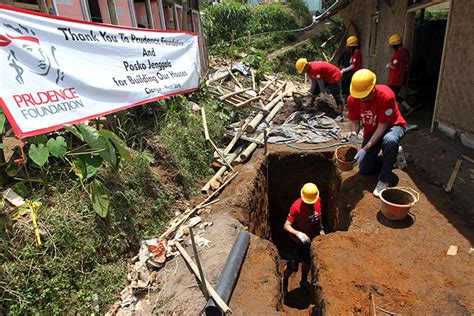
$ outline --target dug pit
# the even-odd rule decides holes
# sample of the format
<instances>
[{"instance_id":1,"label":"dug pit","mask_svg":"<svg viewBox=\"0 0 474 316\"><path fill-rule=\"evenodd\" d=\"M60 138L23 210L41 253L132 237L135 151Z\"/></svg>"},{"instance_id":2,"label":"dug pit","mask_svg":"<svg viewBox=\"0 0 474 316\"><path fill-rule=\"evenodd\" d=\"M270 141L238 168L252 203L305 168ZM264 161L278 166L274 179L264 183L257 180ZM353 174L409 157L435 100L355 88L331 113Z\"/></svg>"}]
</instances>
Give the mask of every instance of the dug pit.
<instances>
[{"instance_id":1,"label":"dug pit","mask_svg":"<svg viewBox=\"0 0 474 316\"><path fill-rule=\"evenodd\" d=\"M305 183L312 182L318 186L322 203L322 218L325 234L348 229L350 221L348 211L339 204L342 179L334 163L332 151L322 153L292 153L270 154L267 159L262 161L253 186L255 190L249 195L247 223L250 231L259 237L270 241L274 250L269 252L273 258L273 265L270 265L261 252L258 259L250 258L244 265L240 278L250 279L243 282L248 285L249 280L260 277L266 271L271 270L267 278L277 279L279 285L275 290L279 293L265 293L269 296L280 299L278 306L271 306L265 311L283 311L289 313L312 312L313 306L313 295L308 291L299 287L300 271L290 278L288 295L284 298L282 294L281 276L285 267L289 244L287 233L283 229L291 204L300 197L300 190ZM251 304L273 304L275 299L266 301L252 297ZM237 290L237 295L254 295L252 292ZM246 302L241 298L236 298L240 302ZM255 284L255 289L261 285Z\"/></svg>"}]
</instances>

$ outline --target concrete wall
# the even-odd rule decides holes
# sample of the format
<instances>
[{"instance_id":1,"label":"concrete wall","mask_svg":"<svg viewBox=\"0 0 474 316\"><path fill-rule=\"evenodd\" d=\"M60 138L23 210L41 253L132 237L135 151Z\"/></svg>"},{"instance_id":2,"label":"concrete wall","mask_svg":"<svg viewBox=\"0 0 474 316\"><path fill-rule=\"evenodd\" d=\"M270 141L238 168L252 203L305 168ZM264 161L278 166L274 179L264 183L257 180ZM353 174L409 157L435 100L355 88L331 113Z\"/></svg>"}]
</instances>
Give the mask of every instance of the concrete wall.
<instances>
[{"instance_id":1,"label":"concrete wall","mask_svg":"<svg viewBox=\"0 0 474 316\"><path fill-rule=\"evenodd\" d=\"M451 15L446 40L444 69L442 71L438 94L438 104L435 119L454 128L459 131L474 134L474 43L472 39L473 24L472 19L474 15L474 0L452 0Z\"/></svg>"},{"instance_id":2,"label":"concrete wall","mask_svg":"<svg viewBox=\"0 0 474 316\"><path fill-rule=\"evenodd\" d=\"M369 40L371 32L372 16L376 14L377 10L377 0L357 0L352 3L340 13L346 24L350 26L349 35L357 34L361 42L361 49L363 56L363 67L368 68L377 73L377 83L386 83L388 79L388 71L385 66L390 60L393 54L393 50L387 45L388 37L394 33L403 34L406 15L407 1L398 0L393 2L391 7L384 1L380 1L379 16L376 41L376 51L374 55L370 54Z\"/></svg>"}]
</instances>

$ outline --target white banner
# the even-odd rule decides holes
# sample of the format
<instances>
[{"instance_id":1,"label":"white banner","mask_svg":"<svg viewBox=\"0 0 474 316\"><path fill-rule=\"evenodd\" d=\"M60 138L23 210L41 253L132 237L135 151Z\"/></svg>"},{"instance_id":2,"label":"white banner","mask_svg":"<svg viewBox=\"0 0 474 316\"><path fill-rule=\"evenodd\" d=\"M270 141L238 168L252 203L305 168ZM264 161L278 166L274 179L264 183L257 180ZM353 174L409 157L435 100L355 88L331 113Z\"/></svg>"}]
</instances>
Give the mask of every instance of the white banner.
<instances>
[{"instance_id":1,"label":"white banner","mask_svg":"<svg viewBox=\"0 0 474 316\"><path fill-rule=\"evenodd\" d=\"M175 95L194 91L198 86L200 70L198 36L191 32L158 31L99 24L63 18L22 10L0 5L0 62L1 68L0 103L17 136L21 138L48 132L59 128L65 124L73 124L133 106Z\"/></svg>"}]
</instances>

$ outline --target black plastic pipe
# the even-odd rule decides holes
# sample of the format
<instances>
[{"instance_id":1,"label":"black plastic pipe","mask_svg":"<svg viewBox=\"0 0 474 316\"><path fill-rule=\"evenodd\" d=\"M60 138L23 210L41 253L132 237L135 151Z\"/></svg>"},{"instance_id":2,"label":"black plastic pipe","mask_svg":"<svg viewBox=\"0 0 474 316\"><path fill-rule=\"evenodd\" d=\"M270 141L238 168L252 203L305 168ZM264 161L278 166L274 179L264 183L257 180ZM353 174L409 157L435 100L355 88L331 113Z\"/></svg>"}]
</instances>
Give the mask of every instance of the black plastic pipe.
<instances>
[{"instance_id":1,"label":"black plastic pipe","mask_svg":"<svg viewBox=\"0 0 474 316\"><path fill-rule=\"evenodd\" d=\"M247 248L248 250L250 236L248 232L242 230L237 237L228 256L225 264L220 276L219 281L215 289L217 293L226 304L228 304L240 270L246 254ZM206 316L220 316L224 314L211 297L206 304L205 311Z\"/></svg>"}]
</instances>

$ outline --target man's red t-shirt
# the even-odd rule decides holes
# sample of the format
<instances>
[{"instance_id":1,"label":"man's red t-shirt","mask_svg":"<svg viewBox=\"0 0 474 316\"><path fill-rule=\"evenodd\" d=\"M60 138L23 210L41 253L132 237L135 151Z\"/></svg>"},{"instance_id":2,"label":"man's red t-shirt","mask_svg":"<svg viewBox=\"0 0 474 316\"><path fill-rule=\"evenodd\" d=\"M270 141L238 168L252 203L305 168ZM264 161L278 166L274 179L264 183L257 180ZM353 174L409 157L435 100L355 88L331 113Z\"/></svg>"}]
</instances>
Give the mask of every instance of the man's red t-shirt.
<instances>
[{"instance_id":1,"label":"man's red t-shirt","mask_svg":"<svg viewBox=\"0 0 474 316\"><path fill-rule=\"evenodd\" d=\"M301 198L298 199L291 205L289 215L288 213L287 221L291 223L293 228L299 231L303 232L311 239L315 237L318 233L320 228L322 227L321 222L321 198L319 197L315 204L305 204Z\"/></svg>"},{"instance_id":2,"label":"man's red t-shirt","mask_svg":"<svg viewBox=\"0 0 474 316\"><path fill-rule=\"evenodd\" d=\"M402 126L406 128L406 122L399 111L394 93L387 85L376 85L374 91L374 97L369 101L365 102L360 99L354 98L351 96L348 97L348 118L352 121L361 121L364 128L364 138L369 139L377 128L378 124L388 123L388 128L397 125Z\"/></svg>"},{"instance_id":3,"label":"man's red t-shirt","mask_svg":"<svg viewBox=\"0 0 474 316\"><path fill-rule=\"evenodd\" d=\"M327 62L319 61L308 62L309 66L308 75L312 78L316 80L323 80L325 83L330 84L334 83L341 79L342 74L339 68Z\"/></svg>"},{"instance_id":4,"label":"man's red t-shirt","mask_svg":"<svg viewBox=\"0 0 474 316\"><path fill-rule=\"evenodd\" d=\"M352 71L356 71L362 69L362 55L360 49L355 49L354 52L351 57L351 65L354 65L354 67L352 70Z\"/></svg>"},{"instance_id":5,"label":"man's red t-shirt","mask_svg":"<svg viewBox=\"0 0 474 316\"><path fill-rule=\"evenodd\" d=\"M388 85L397 86L402 86L407 82L408 78L408 71L410 55L409 51L403 47L399 47L395 52L391 60L391 66L396 68L394 69L390 68L389 78Z\"/></svg>"}]
</instances>

